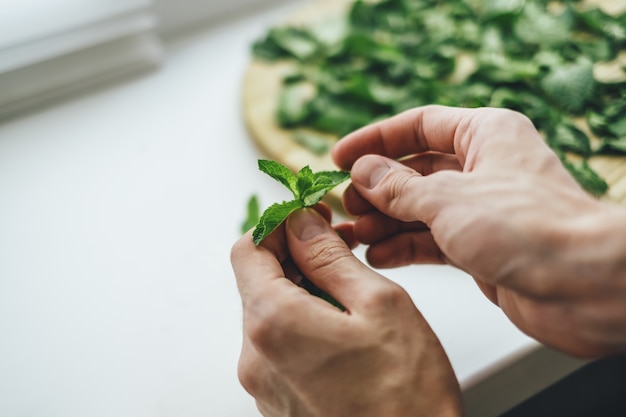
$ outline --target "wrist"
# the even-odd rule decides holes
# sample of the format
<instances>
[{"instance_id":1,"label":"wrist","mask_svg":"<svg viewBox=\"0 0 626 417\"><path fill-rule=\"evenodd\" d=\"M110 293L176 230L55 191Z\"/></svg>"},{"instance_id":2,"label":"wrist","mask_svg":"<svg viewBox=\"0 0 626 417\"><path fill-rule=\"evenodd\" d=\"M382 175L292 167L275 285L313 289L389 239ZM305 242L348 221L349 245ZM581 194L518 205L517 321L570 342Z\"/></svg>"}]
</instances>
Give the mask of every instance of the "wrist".
<instances>
[{"instance_id":1,"label":"wrist","mask_svg":"<svg viewBox=\"0 0 626 417\"><path fill-rule=\"evenodd\" d=\"M562 262L569 266L562 269L565 273L566 283L562 293L571 305L573 317L576 317L577 332L580 337L580 346L586 346L590 356L601 356L609 354L626 352L626 271L626 208L599 201L593 212L581 217L572 227L573 232L563 253Z\"/></svg>"},{"instance_id":2,"label":"wrist","mask_svg":"<svg viewBox=\"0 0 626 417\"><path fill-rule=\"evenodd\" d=\"M626 209L620 206L599 202L593 211L582 218L580 222L574 225L574 234L568 245L574 249L571 252L575 258L571 260L576 265L580 275L587 278L592 282L599 284L599 290L608 285L619 287L621 281L622 287L626 278Z\"/></svg>"}]
</instances>

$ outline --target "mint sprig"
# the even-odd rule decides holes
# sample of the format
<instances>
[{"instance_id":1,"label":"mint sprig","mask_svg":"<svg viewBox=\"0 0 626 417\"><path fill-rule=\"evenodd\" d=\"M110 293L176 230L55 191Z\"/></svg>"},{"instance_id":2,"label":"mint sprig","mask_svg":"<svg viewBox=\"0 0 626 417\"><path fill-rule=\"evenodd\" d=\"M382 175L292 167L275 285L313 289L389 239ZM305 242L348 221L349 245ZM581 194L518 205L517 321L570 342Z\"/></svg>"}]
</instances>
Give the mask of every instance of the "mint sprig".
<instances>
[{"instance_id":1,"label":"mint sprig","mask_svg":"<svg viewBox=\"0 0 626 417\"><path fill-rule=\"evenodd\" d=\"M262 214L253 232L253 241L257 246L293 212L298 209L315 205L331 190L338 185L349 179L351 173L343 171L322 171L314 173L308 165L295 174L287 167L275 161L267 160L258 160L259 169L282 184L292 192L294 199L271 205Z\"/></svg>"}]
</instances>

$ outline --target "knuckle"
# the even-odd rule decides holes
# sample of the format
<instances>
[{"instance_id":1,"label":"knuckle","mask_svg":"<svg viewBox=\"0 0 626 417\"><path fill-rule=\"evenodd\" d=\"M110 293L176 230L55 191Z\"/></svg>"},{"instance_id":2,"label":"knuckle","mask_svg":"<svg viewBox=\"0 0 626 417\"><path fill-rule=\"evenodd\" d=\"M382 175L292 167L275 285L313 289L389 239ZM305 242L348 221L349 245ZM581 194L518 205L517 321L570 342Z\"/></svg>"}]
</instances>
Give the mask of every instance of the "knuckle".
<instances>
[{"instance_id":1,"label":"knuckle","mask_svg":"<svg viewBox=\"0 0 626 417\"><path fill-rule=\"evenodd\" d=\"M285 297L280 299L276 298L269 302L264 302L260 301L257 306L249 306L246 312L244 326L245 332L251 344L260 352L267 356L272 356L273 352L290 339L292 329L298 328L293 321L297 321L297 316L292 312L297 311L299 305L292 297Z\"/></svg>"},{"instance_id":2,"label":"knuckle","mask_svg":"<svg viewBox=\"0 0 626 417\"><path fill-rule=\"evenodd\" d=\"M273 340L276 336L276 330L280 322L281 317L280 308L277 303L268 303L259 308L251 308L246 314L245 327L246 333L251 343L256 347L261 347L273 344Z\"/></svg>"},{"instance_id":3,"label":"knuckle","mask_svg":"<svg viewBox=\"0 0 626 417\"><path fill-rule=\"evenodd\" d=\"M465 185L471 176L455 171L442 170L430 175L420 184L419 193L411 202L411 208L416 213L420 213L420 220L432 227L434 218L441 215L446 208L450 208L456 205L451 204L442 207L442 201L454 201L458 200L465 190ZM400 219L403 220L415 220L413 219Z\"/></svg>"},{"instance_id":4,"label":"knuckle","mask_svg":"<svg viewBox=\"0 0 626 417\"><path fill-rule=\"evenodd\" d=\"M367 312L374 313L374 314L387 311L392 311L403 307L409 299L408 294L397 284L390 282L385 282L364 297L363 304Z\"/></svg>"},{"instance_id":5,"label":"knuckle","mask_svg":"<svg viewBox=\"0 0 626 417\"><path fill-rule=\"evenodd\" d=\"M352 254L343 242L338 239L326 240L319 239L310 247L308 263L313 269L325 271L337 269L342 261L346 259L352 258Z\"/></svg>"},{"instance_id":6,"label":"knuckle","mask_svg":"<svg viewBox=\"0 0 626 417\"><path fill-rule=\"evenodd\" d=\"M387 187L385 189L385 199L388 209L391 213L398 214L402 212L402 208L406 205L406 198L412 193L416 186L415 181L417 174L401 173L403 174L390 176L388 179Z\"/></svg>"},{"instance_id":7,"label":"knuckle","mask_svg":"<svg viewBox=\"0 0 626 417\"><path fill-rule=\"evenodd\" d=\"M258 396L261 390L262 385L262 381L260 381L260 373L257 368L256 361L252 361L247 358L242 356L239 361L237 371L237 376L240 383L247 392L254 397Z\"/></svg>"},{"instance_id":8,"label":"knuckle","mask_svg":"<svg viewBox=\"0 0 626 417\"><path fill-rule=\"evenodd\" d=\"M527 116L520 112L511 109L503 108L481 108L476 110L475 117L481 120L497 123L503 123L507 125L511 125L511 123L520 124L532 124L531 120Z\"/></svg>"},{"instance_id":9,"label":"knuckle","mask_svg":"<svg viewBox=\"0 0 626 417\"><path fill-rule=\"evenodd\" d=\"M237 240L232 246L230 252L230 259L231 263L235 263L244 256L247 249L249 245L246 241L246 237L249 235L245 235L245 236Z\"/></svg>"}]
</instances>

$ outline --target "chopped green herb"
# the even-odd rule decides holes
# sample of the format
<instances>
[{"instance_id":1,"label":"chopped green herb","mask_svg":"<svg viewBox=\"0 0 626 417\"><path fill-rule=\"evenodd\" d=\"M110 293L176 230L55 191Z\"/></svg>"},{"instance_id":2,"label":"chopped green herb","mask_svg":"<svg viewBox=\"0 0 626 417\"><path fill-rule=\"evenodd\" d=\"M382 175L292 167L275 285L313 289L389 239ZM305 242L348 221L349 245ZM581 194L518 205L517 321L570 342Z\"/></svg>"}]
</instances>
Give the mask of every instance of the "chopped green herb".
<instances>
[{"instance_id":1,"label":"chopped green herb","mask_svg":"<svg viewBox=\"0 0 626 417\"><path fill-rule=\"evenodd\" d=\"M602 145L602 151L609 154L613 153L614 154L626 154L626 136L618 138L605 140Z\"/></svg>"},{"instance_id":2,"label":"chopped green herb","mask_svg":"<svg viewBox=\"0 0 626 417\"><path fill-rule=\"evenodd\" d=\"M552 101L557 107L569 113L578 114L586 108L589 100L593 97L596 83L593 74L593 64L590 60L582 58L573 63L564 63L560 66L552 69L541 81L541 85L548 99Z\"/></svg>"},{"instance_id":3,"label":"chopped green herb","mask_svg":"<svg viewBox=\"0 0 626 417\"><path fill-rule=\"evenodd\" d=\"M309 131L299 130L294 132L293 137L296 142L308 149L316 155L321 156L327 154L335 143L333 140L326 135L321 134L315 131Z\"/></svg>"},{"instance_id":4,"label":"chopped green herb","mask_svg":"<svg viewBox=\"0 0 626 417\"><path fill-rule=\"evenodd\" d=\"M556 126L555 130L548 136L549 144L555 149L573 152L579 155L588 156L591 154L591 148L590 141L586 134L572 124L564 123Z\"/></svg>"},{"instance_id":5,"label":"chopped green herb","mask_svg":"<svg viewBox=\"0 0 626 417\"><path fill-rule=\"evenodd\" d=\"M303 128L316 130L337 139L362 126L418 105L433 104L466 107L494 106L510 108L526 114L546 137L546 141L558 152L572 152L586 158L597 153L618 153L626 156L626 116L626 69L617 66L617 79L609 82L593 73L595 66L613 61L626 47L626 12L613 16L583 4L582 0L556 0L548 3L543 0L449 0L355 0L346 14L306 26L274 28L252 48L256 57L265 60L292 60L295 69L284 86L277 115L279 125L297 132ZM586 114L590 129L603 142L592 148L585 133L575 127L574 120ZM297 134L296 141L316 153L329 151L317 140ZM590 166L580 166L580 171L593 172ZM584 187L593 184L579 177Z\"/></svg>"},{"instance_id":6,"label":"chopped green herb","mask_svg":"<svg viewBox=\"0 0 626 417\"><path fill-rule=\"evenodd\" d=\"M584 159L580 163L576 163L569 161L563 157L561 157L562 162L571 175L578 181L580 185L593 195L600 196L604 194L608 191L608 184L596 173L595 173Z\"/></svg>"}]
</instances>

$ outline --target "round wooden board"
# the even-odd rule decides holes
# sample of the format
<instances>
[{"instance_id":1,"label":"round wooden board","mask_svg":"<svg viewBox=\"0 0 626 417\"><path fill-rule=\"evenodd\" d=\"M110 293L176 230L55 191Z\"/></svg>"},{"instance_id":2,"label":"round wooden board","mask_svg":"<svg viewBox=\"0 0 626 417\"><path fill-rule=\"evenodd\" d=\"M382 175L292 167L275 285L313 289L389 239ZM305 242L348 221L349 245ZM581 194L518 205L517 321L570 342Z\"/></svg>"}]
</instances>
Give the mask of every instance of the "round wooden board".
<instances>
[{"instance_id":1,"label":"round wooden board","mask_svg":"<svg viewBox=\"0 0 626 417\"><path fill-rule=\"evenodd\" d=\"M308 164L313 171L337 170L329 155L317 156L293 140L292 132L279 126L276 119L276 113L283 77L292 72L292 65L286 62L270 63L253 58L246 72L243 84L243 115L248 130L252 138L269 160L273 159L296 171ZM602 198L613 202L626 203L626 157L594 156L589 161L590 166L610 184L609 192ZM285 20L285 24L306 25L347 12L353 0L314 0ZM626 2L622 0L588 0L587 3L597 5L610 13L618 13L626 10ZM341 210L341 196L348 184L344 183L330 192L325 200L335 208ZM626 52L620 55L617 71L621 70L620 66L626 66Z\"/></svg>"},{"instance_id":2,"label":"round wooden board","mask_svg":"<svg viewBox=\"0 0 626 417\"><path fill-rule=\"evenodd\" d=\"M291 72L292 65L286 62L276 63L270 63L259 60L253 59L248 67L243 84L243 112L246 125L253 139L267 157L285 165L293 171L297 171L308 164L314 172L326 170L337 170L329 155L318 156L294 141L291 131L282 128L277 124L276 113L283 77ZM325 18L348 12L351 0L315 0L287 19L284 23L289 25L298 24L306 25ZM344 183L331 191L324 199L335 208L341 210L341 196L348 184Z\"/></svg>"}]
</instances>

